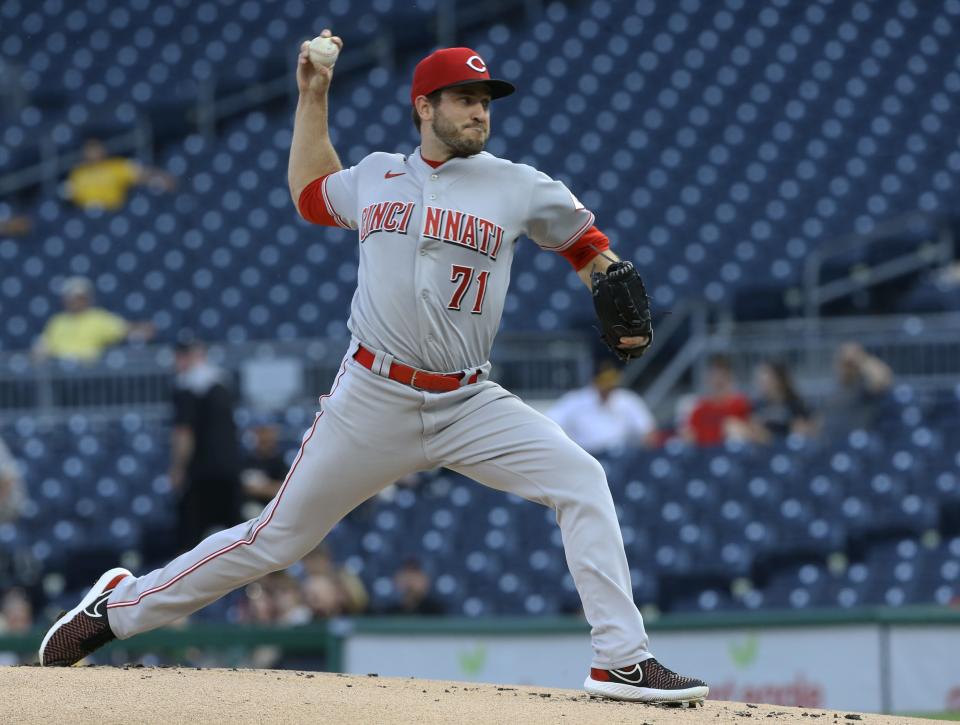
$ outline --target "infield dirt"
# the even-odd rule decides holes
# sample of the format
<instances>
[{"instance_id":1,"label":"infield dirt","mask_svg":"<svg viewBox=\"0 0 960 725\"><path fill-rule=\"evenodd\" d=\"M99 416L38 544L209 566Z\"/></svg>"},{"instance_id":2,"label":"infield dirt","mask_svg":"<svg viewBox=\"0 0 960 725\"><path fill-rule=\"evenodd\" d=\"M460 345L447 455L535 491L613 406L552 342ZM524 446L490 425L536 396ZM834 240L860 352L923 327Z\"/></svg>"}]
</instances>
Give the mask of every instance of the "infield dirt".
<instances>
[{"instance_id":1,"label":"infield dirt","mask_svg":"<svg viewBox=\"0 0 960 725\"><path fill-rule=\"evenodd\" d=\"M847 725L858 722L872 725L933 723L937 721L891 716L709 701L701 709L678 709L592 699L581 692L519 685L494 685L271 670L200 670L187 668L91 667L56 669L23 666L0 669L0 723L90 723L95 725L246 723L310 723L335 724L396 723L436 724L465 723L518 723L536 725L540 723L682 725L698 724L801 723L808 725Z\"/></svg>"}]
</instances>

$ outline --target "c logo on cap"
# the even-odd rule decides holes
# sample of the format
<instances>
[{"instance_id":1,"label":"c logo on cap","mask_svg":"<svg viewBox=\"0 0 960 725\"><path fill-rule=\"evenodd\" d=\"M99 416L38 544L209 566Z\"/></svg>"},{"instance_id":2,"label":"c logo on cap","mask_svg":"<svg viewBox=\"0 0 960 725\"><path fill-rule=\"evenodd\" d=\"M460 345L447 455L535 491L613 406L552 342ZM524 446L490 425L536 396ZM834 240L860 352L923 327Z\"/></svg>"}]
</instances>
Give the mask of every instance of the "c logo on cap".
<instances>
[{"instance_id":1,"label":"c logo on cap","mask_svg":"<svg viewBox=\"0 0 960 725\"><path fill-rule=\"evenodd\" d=\"M474 55L467 59L466 64L469 67L473 70L479 73L483 73L487 71L487 68L483 60L478 56L478 55Z\"/></svg>"}]
</instances>

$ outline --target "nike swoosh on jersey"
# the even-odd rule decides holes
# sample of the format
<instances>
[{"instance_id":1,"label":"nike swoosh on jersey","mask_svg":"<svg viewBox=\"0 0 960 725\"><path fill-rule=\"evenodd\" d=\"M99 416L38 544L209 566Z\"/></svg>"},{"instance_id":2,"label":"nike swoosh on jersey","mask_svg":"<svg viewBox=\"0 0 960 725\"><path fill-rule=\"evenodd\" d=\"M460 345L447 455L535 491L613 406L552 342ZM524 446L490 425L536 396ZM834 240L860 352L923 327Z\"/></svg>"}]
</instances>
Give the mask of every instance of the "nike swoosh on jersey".
<instances>
[{"instance_id":1,"label":"nike swoosh on jersey","mask_svg":"<svg viewBox=\"0 0 960 725\"><path fill-rule=\"evenodd\" d=\"M112 589L102 594L82 611L90 617L97 618L104 616L103 612L97 611L100 609L101 605L106 603L112 591Z\"/></svg>"},{"instance_id":2,"label":"nike swoosh on jersey","mask_svg":"<svg viewBox=\"0 0 960 725\"><path fill-rule=\"evenodd\" d=\"M626 683L634 685L639 685L643 680L643 673L638 663L629 669L619 669L609 670L610 674Z\"/></svg>"},{"instance_id":3,"label":"nike swoosh on jersey","mask_svg":"<svg viewBox=\"0 0 960 725\"><path fill-rule=\"evenodd\" d=\"M405 172L393 173L395 172L386 172L384 176L385 179L390 179L403 175L405 175Z\"/></svg>"}]
</instances>

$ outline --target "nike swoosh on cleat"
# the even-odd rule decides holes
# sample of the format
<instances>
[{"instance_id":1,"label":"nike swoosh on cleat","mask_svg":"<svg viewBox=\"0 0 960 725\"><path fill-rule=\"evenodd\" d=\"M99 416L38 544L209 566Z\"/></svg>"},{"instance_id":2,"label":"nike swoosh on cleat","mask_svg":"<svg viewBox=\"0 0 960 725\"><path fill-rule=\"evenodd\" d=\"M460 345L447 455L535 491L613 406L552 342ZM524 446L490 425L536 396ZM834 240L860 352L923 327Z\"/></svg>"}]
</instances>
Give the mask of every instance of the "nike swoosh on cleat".
<instances>
[{"instance_id":1,"label":"nike swoosh on cleat","mask_svg":"<svg viewBox=\"0 0 960 725\"><path fill-rule=\"evenodd\" d=\"M98 611L100 609L101 605L106 603L112 591L112 589L102 594L83 610L86 615L92 618L101 618L105 613Z\"/></svg>"},{"instance_id":2,"label":"nike swoosh on cleat","mask_svg":"<svg viewBox=\"0 0 960 725\"><path fill-rule=\"evenodd\" d=\"M629 669L609 670L610 674L624 682L633 685L639 685L643 680L643 673L639 664L638 664Z\"/></svg>"},{"instance_id":3,"label":"nike swoosh on cleat","mask_svg":"<svg viewBox=\"0 0 960 725\"><path fill-rule=\"evenodd\" d=\"M393 173L395 172L386 172L384 176L385 179L390 179L403 175L405 175L405 172Z\"/></svg>"}]
</instances>

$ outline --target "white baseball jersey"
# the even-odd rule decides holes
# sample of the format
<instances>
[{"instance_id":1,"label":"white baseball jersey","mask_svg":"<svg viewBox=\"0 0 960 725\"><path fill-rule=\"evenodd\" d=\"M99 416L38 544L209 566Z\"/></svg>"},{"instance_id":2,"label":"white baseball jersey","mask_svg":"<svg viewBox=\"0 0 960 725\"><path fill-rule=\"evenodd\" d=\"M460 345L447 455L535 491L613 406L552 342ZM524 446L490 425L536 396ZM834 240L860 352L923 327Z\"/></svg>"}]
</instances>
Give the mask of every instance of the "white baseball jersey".
<instances>
[{"instance_id":1,"label":"white baseball jersey","mask_svg":"<svg viewBox=\"0 0 960 725\"><path fill-rule=\"evenodd\" d=\"M486 363L501 318L516 241L525 234L546 250L564 251L593 225L594 217L563 184L529 166L513 163L485 152L465 158L451 158L436 169L422 159L419 148L409 155L372 153L355 166L329 175L321 184L326 209L341 226L359 231L360 257L357 289L352 301L349 328L359 340L413 366L443 373L479 367Z\"/></svg>"}]
</instances>

